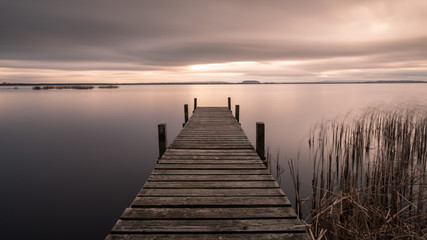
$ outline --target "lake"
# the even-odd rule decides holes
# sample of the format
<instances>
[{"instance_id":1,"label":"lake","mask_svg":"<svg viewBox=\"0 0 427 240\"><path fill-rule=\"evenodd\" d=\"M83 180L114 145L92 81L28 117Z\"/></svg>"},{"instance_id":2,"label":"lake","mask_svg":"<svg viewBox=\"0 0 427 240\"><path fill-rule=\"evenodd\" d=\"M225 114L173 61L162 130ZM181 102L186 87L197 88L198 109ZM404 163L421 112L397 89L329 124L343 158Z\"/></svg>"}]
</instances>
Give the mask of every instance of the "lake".
<instances>
[{"instance_id":1,"label":"lake","mask_svg":"<svg viewBox=\"0 0 427 240\"><path fill-rule=\"evenodd\" d=\"M253 144L255 139L255 122L264 121L266 129L266 145L274 156L280 153L280 164L286 169L282 186L292 202L292 188L288 181L287 159L297 158L298 150L306 147L310 128L317 122L350 112L358 112L368 107L401 107L419 105L427 109L427 84L309 84L305 85L173 85L121 86L117 89L69 90L45 90L35 91L28 87L12 88L0 87L0 239L104 239L125 208L129 206L155 166L158 156L157 123L166 123L169 144L181 130L184 119L183 105L187 104L193 110L193 98L198 97L198 106L227 106L227 97L232 97L232 105L240 104L240 123ZM302 183L311 184L310 162L300 156L299 162Z\"/></svg>"}]
</instances>

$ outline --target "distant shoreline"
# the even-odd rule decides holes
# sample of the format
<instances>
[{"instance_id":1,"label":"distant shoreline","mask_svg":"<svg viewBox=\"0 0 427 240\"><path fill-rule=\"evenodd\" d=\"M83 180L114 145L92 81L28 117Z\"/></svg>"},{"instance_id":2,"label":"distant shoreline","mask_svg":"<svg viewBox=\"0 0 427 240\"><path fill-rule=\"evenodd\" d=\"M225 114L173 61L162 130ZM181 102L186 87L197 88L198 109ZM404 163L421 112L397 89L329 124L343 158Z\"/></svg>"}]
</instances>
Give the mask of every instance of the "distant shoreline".
<instances>
[{"instance_id":1,"label":"distant shoreline","mask_svg":"<svg viewBox=\"0 0 427 240\"><path fill-rule=\"evenodd\" d=\"M406 84L427 83L427 81L415 81L408 80L404 81L360 81L340 82L336 82L332 81L328 82L267 82L249 81L245 81L237 83L227 82L180 82L172 83L174 82L151 83L9 83L5 82L0 84L0 86L78 86L85 86L89 85L96 86L117 85L121 86L130 85L305 85L312 84L316 85L337 84Z\"/></svg>"}]
</instances>

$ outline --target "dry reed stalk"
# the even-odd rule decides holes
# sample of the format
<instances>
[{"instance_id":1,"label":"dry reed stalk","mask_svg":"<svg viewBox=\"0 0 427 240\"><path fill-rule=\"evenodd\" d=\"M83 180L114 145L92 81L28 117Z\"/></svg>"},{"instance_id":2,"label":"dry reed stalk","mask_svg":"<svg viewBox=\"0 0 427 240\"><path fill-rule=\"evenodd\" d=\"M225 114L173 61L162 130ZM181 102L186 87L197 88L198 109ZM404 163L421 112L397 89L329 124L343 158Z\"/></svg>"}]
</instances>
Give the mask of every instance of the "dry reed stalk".
<instances>
[{"instance_id":1,"label":"dry reed stalk","mask_svg":"<svg viewBox=\"0 0 427 240\"><path fill-rule=\"evenodd\" d=\"M419 109L390 110L368 109L362 114L352 118L348 116L344 118L331 121L324 121L311 129L309 140L309 156L313 163L312 188L310 212L307 220L310 224L310 233L313 239L427 239L427 209L426 204L427 198L426 179L427 151L427 115L425 110ZM293 161L288 162L296 194L300 195L299 175L295 168ZM297 210L300 215L301 203L301 197L297 195L296 200L298 205Z\"/></svg>"}]
</instances>

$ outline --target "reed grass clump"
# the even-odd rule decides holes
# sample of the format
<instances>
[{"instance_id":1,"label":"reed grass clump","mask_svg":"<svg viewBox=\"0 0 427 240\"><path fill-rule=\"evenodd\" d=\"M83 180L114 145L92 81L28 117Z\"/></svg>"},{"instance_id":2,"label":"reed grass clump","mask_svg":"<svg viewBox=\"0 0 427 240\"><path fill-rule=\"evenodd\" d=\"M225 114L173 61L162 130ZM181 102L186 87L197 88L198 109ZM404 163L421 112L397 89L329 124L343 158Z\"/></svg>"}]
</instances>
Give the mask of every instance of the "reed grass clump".
<instances>
[{"instance_id":1,"label":"reed grass clump","mask_svg":"<svg viewBox=\"0 0 427 240\"><path fill-rule=\"evenodd\" d=\"M47 85L43 86L35 86L34 85L33 90L42 90L59 89L68 89L85 90L89 90L94 88L94 86L88 85Z\"/></svg>"},{"instance_id":2,"label":"reed grass clump","mask_svg":"<svg viewBox=\"0 0 427 240\"><path fill-rule=\"evenodd\" d=\"M120 87L117 85L99 85L98 88L103 89L115 89Z\"/></svg>"},{"instance_id":3,"label":"reed grass clump","mask_svg":"<svg viewBox=\"0 0 427 240\"><path fill-rule=\"evenodd\" d=\"M425 110L419 109L404 109L398 110L370 109L355 117L347 116L343 118L322 122L316 125L311 131L308 143L311 160L313 164L312 187L312 194L306 202L310 207L305 217L310 226L309 232L314 239L427 239L427 182L426 173L427 151L427 115ZM298 195L299 182L291 161L290 166ZM298 210L304 203L299 196L296 201Z\"/></svg>"}]
</instances>

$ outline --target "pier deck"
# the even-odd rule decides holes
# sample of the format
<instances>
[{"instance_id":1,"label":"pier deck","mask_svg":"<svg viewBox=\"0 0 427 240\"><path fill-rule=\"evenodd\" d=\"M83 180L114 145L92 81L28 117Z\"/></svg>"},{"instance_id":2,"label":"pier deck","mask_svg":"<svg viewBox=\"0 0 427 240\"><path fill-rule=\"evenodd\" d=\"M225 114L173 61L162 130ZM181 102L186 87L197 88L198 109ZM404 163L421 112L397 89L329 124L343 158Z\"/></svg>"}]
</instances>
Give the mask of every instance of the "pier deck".
<instances>
[{"instance_id":1,"label":"pier deck","mask_svg":"<svg viewBox=\"0 0 427 240\"><path fill-rule=\"evenodd\" d=\"M192 117L159 160L157 165L130 207L126 209L112 229L106 240L118 239L308 239L305 229L297 218L295 213L289 201L254 149L244 132L227 107L200 107L195 110Z\"/></svg>"}]
</instances>

